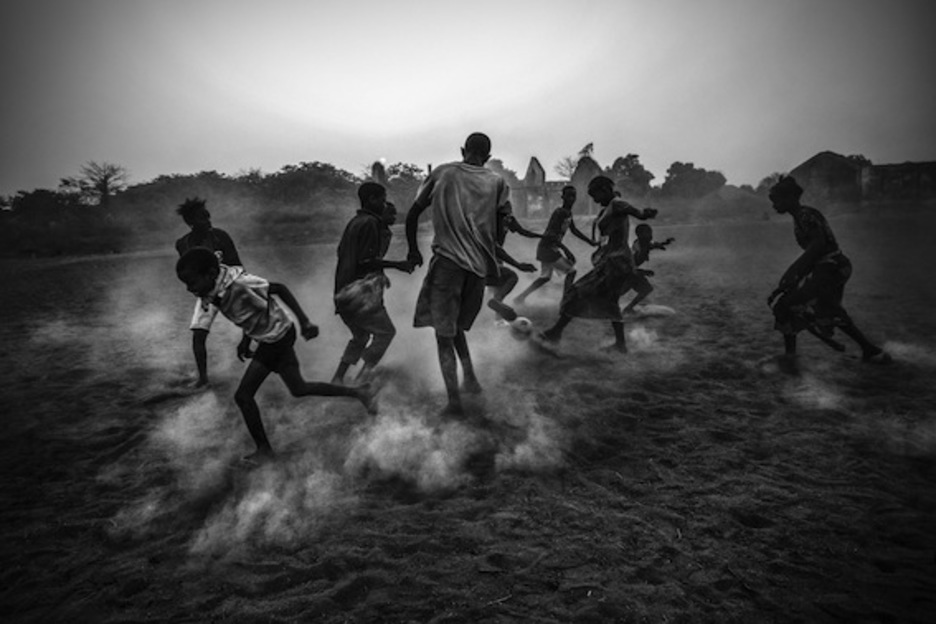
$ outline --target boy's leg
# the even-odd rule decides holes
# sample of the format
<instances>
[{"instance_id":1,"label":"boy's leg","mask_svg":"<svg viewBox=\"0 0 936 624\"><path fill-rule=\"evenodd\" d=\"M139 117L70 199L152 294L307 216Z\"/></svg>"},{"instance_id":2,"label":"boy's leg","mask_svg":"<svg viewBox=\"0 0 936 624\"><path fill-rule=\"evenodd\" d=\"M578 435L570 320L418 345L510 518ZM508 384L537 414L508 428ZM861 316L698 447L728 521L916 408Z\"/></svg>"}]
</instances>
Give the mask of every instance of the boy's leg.
<instances>
[{"instance_id":1,"label":"boy's leg","mask_svg":"<svg viewBox=\"0 0 936 624\"><path fill-rule=\"evenodd\" d=\"M514 298L513 302L518 305L524 303L526 298L533 292L548 283L551 277L553 269L549 263L543 262L540 277L536 278L526 289Z\"/></svg>"},{"instance_id":2,"label":"boy's leg","mask_svg":"<svg viewBox=\"0 0 936 624\"><path fill-rule=\"evenodd\" d=\"M516 273L507 267L500 267L500 273L499 280L491 285L493 293L492 298L487 304L497 315L501 319L508 321L512 321L516 319L516 312L509 306L503 303L507 295L511 292L518 282L518 277Z\"/></svg>"},{"instance_id":3,"label":"boy's leg","mask_svg":"<svg viewBox=\"0 0 936 624\"><path fill-rule=\"evenodd\" d=\"M370 332L358 324L354 318L341 314L341 318L352 334L341 357L339 365L332 379L332 383L342 383L347 370L358 362L366 348L371 336Z\"/></svg>"},{"instance_id":4,"label":"boy's leg","mask_svg":"<svg viewBox=\"0 0 936 624\"><path fill-rule=\"evenodd\" d=\"M312 396L338 396L359 399L371 413L374 409L373 401L374 397L368 386L350 387L332 383L306 381L302 376L298 363L290 363L283 366L278 372L293 397Z\"/></svg>"},{"instance_id":5,"label":"boy's leg","mask_svg":"<svg viewBox=\"0 0 936 624\"><path fill-rule=\"evenodd\" d=\"M443 413L460 416L463 412L458 385L457 365L455 347L455 339L451 337L440 336L437 332L436 337L440 366L449 401Z\"/></svg>"},{"instance_id":6,"label":"boy's leg","mask_svg":"<svg viewBox=\"0 0 936 624\"><path fill-rule=\"evenodd\" d=\"M558 342L561 338L564 328L571 322L573 317L565 315L560 313L559 318L554 325L540 334L540 337L545 340L551 342Z\"/></svg>"},{"instance_id":7,"label":"boy's leg","mask_svg":"<svg viewBox=\"0 0 936 624\"><path fill-rule=\"evenodd\" d=\"M234 395L235 401L242 413L246 425L257 447L257 455L272 455L273 451L267 437L260 415L259 408L255 400L256 391L271 372L264 364L256 360L252 360L246 370Z\"/></svg>"},{"instance_id":8,"label":"boy's leg","mask_svg":"<svg viewBox=\"0 0 936 624\"><path fill-rule=\"evenodd\" d=\"M637 276L636 278L637 284L635 289L636 293L635 297L628 303L622 311L622 313L629 313L633 311L635 307L649 296L654 289L645 276Z\"/></svg>"},{"instance_id":9,"label":"boy's leg","mask_svg":"<svg viewBox=\"0 0 936 624\"><path fill-rule=\"evenodd\" d=\"M396 334L396 329L385 308L381 307L372 317L368 318L364 326L370 333L372 340L362 353L363 366L356 379L363 380L369 377L371 372L378 364L386 353Z\"/></svg>"},{"instance_id":10,"label":"boy's leg","mask_svg":"<svg viewBox=\"0 0 936 624\"><path fill-rule=\"evenodd\" d=\"M470 393L477 394L482 392L482 388L476 376L471 359L470 353L467 342L465 331L459 331L454 339L454 347L462 366L464 380L462 389L466 392Z\"/></svg>"},{"instance_id":11,"label":"boy's leg","mask_svg":"<svg viewBox=\"0 0 936 624\"><path fill-rule=\"evenodd\" d=\"M627 352L627 348L624 327L624 323L619 321L613 321L611 322L615 337L615 343L605 349L625 353Z\"/></svg>"},{"instance_id":12,"label":"boy's leg","mask_svg":"<svg viewBox=\"0 0 936 624\"><path fill-rule=\"evenodd\" d=\"M572 268L566 275L564 279L563 290L563 297L566 294L574 282L576 277L576 271Z\"/></svg>"},{"instance_id":13,"label":"boy's leg","mask_svg":"<svg viewBox=\"0 0 936 624\"><path fill-rule=\"evenodd\" d=\"M862 350L862 359L865 361L873 361L885 352L882 348L872 343L857 327L849 317L846 324L838 325L839 329L857 343ZM889 355L886 359L889 359Z\"/></svg>"}]
</instances>

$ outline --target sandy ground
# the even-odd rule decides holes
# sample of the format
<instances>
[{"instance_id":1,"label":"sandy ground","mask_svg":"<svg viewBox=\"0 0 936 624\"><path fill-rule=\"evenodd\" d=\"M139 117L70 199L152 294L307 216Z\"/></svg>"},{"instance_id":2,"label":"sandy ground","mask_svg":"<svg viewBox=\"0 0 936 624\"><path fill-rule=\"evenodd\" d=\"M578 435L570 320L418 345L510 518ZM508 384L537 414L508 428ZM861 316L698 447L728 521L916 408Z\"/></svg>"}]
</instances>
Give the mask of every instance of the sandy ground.
<instances>
[{"instance_id":1,"label":"sandy ground","mask_svg":"<svg viewBox=\"0 0 936 624\"><path fill-rule=\"evenodd\" d=\"M677 237L671 250L653 255L655 303L674 307L676 315L629 324L630 354L612 357L597 350L613 338L605 323L574 322L556 353L511 336L486 310L469 337L486 394L471 403L472 418L463 423L438 420L443 393L431 332L409 327L420 275L394 275L387 302L400 332L384 363L380 413L372 417L349 399L291 398L275 377L261 390L260 405L280 460L253 471L237 461L252 446L231 397L243 366L233 356L238 334L221 320L209 340L213 384L207 392L191 393L184 384L192 369L186 324L192 301L173 275L174 257L145 255L0 263L2 286L2 507L2 613L15 622L930 622L936 610L936 327L932 237L936 218L915 210L895 216L841 215L832 224L856 268L845 299L859 325L888 348L896 361L888 368L861 364L853 344L844 355L804 337L800 375L781 374L773 357L781 347L764 299L796 252L788 220L735 225L658 228L658 235ZM308 378L329 379L348 334L330 309L333 246L243 250L249 270L292 286L323 335L297 348ZM540 328L554 319L559 283L544 288L520 311ZM532 246L510 241L516 257L532 259Z\"/></svg>"}]
</instances>

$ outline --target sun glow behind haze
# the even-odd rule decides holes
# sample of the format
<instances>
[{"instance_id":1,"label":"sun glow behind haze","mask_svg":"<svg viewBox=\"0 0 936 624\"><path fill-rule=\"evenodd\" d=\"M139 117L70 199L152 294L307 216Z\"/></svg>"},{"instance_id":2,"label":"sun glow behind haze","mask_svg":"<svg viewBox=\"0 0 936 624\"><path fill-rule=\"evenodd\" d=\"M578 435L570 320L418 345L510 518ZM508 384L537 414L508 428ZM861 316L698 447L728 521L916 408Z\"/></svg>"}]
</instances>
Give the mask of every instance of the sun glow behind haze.
<instances>
[{"instance_id":1,"label":"sun glow behind haze","mask_svg":"<svg viewBox=\"0 0 936 624\"><path fill-rule=\"evenodd\" d=\"M672 0L662 3L628 0L400 1L245 1L131 2L112 0L9 0L0 5L0 22L8 27L0 41L0 81L9 93L0 125L0 194L52 186L90 160L114 162L130 169L133 184L165 174L257 169L270 173L286 165L319 160L356 174L379 157L422 166L458 159L458 147L471 130L490 134L496 157L522 175L532 155L538 158L551 177L556 162L593 142L595 158L604 166L631 152L661 181L676 160L723 172L731 184L755 183L772 172L787 170L821 150L864 155L876 163L934 160L932 110L936 104L936 84L928 78L936 41L926 29L933 5L923 0L844 0L804 1Z\"/></svg>"}]
</instances>

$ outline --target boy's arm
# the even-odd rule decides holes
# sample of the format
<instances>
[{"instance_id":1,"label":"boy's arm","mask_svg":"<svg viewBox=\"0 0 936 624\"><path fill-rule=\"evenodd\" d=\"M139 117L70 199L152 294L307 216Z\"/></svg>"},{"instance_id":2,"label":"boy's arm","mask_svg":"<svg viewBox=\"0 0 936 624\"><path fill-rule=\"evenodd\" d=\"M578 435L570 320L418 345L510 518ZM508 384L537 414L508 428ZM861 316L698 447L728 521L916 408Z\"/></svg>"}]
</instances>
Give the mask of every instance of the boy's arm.
<instances>
[{"instance_id":1,"label":"boy's arm","mask_svg":"<svg viewBox=\"0 0 936 624\"><path fill-rule=\"evenodd\" d=\"M423 263L423 258L418 247L418 226L419 218L423 211L428 207L428 203L419 203L418 198L411 207L407 215L405 223L405 229L408 248L407 261L413 266L421 266Z\"/></svg>"},{"instance_id":2,"label":"boy's arm","mask_svg":"<svg viewBox=\"0 0 936 624\"><path fill-rule=\"evenodd\" d=\"M509 231L528 238L543 238L543 234L538 234L526 229L511 215L505 218L505 225Z\"/></svg>"},{"instance_id":3,"label":"boy's arm","mask_svg":"<svg viewBox=\"0 0 936 624\"><path fill-rule=\"evenodd\" d=\"M560 249L566 257L568 261L572 264L576 264L576 258L569 248L561 242L558 245Z\"/></svg>"},{"instance_id":4,"label":"boy's arm","mask_svg":"<svg viewBox=\"0 0 936 624\"><path fill-rule=\"evenodd\" d=\"M516 260L498 244L495 249L497 258L514 267L524 272L534 272L536 269L535 265L528 263L521 263Z\"/></svg>"},{"instance_id":5,"label":"boy's arm","mask_svg":"<svg viewBox=\"0 0 936 624\"><path fill-rule=\"evenodd\" d=\"M284 284L272 282L269 285L269 295L279 297L288 308L293 312L300 324L300 331L302 336L307 340L316 337L319 331L318 327L310 322L304 311L292 293Z\"/></svg>"},{"instance_id":6,"label":"boy's arm","mask_svg":"<svg viewBox=\"0 0 936 624\"><path fill-rule=\"evenodd\" d=\"M574 220L570 220L570 225L569 229L572 234L584 242L593 247L597 247L598 243L580 231L575 224Z\"/></svg>"},{"instance_id":7,"label":"boy's arm","mask_svg":"<svg viewBox=\"0 0 936 624\"><path fill-rule=\"evenodd\" d=\"M240 361L244 361L252 357L253 353L250 348L251 342L251 338L244 332L242 338L237 348L237 356Z\"/></svg>"},{"instance_id":8,"label":"boy's arm","mask_svg":"<svg viewBox=\"0 0 936 624\"><path fill-rule=\"evenodd\" d=\"M423 258L418 247L418 225L420 216L423 212L430 204L435 182L432 174L420 185L413 203L407 214L405 225L405 230L408 247L407 261L414 266L421 266L423 263Z\"/></svg>"},{"instance_id":9,"label":"boy's arm","mask_svg":"<svg viewBox=\"0 0 936 624\"><path fill-rule=\"evenodd\" d=\"M651 208L638 209L624 200L617 199L614 203L614 208L617 210L641 220L647 220L653 218L657 215L658 210Z\"/></svg>"},{"instance_id":10,"label":"boy's arm","mask_svg":"<svg viewBox=\"0 0 936 624\"><path fill-rule=\"evenodd\" d=\"M198 377L195 386L200 387L208 384L207 369L207 352L206 343L208 334L207 330L197 328L192 330L192 342L193 352L197 370Z\"/></svg>"}]
</instances>

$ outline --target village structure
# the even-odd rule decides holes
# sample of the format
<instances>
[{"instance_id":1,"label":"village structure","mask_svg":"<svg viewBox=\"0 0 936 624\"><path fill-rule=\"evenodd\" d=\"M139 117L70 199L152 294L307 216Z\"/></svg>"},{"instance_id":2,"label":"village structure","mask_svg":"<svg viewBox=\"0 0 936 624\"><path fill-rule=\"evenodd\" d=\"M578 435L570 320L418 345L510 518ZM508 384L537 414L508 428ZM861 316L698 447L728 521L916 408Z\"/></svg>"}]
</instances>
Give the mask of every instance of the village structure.
<instances>
[{"instance_id":1,"label":"village structure","mask_svg":"<svg viewBox=\"0 0 936 624\"><path fill-rule=\"evenodd\" d=\"M788 171L805 190L810 201L837 202L860 202L884 200L897 200L916 201L936 199L936 162L908 162L897 164L872 164L861 158L849 157L824 150ZM587 195L587 184L590 179L603 173L601 166L590 156L581 157L570 180L547 180L545 170L537 157L532 156L520 185L511 186L511 201L516 215L525 217L546 214L557 204L562 187L570 183L577 188L579 211L582 215L596 215L600 208Z\"/></svg>"},{"instance_id":2,"label":"village structure","mask_svg":"<svg viewBox=\"0 0 936 624\"><path fill-rule=\"evenodd\" d=\"M812 198L830 201L855 202L881 200L924 200L936 198L936 162L911 162L877 165L859 159L843 156L830 151L823 151L810 158L789 172Z\"/></svg>"}]
</instances>

